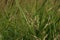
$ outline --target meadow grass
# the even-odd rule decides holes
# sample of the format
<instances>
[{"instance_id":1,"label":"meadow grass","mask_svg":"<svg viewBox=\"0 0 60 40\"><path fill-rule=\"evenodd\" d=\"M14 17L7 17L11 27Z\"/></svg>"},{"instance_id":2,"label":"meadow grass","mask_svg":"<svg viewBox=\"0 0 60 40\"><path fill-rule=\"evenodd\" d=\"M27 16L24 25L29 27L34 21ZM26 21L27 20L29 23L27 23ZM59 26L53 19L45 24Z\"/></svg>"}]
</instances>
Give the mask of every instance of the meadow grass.
<instances>
[{"instance_id":1,"label":"meadow grass","mask_svg":"<svg viewBox=\"0 0 60 40\"><path fill-rule=\"evenodd\" d=\"M59 38L60 28L60 15L59 17L60 11L60 0L0 0L0 40L60 40Z\"/></svg>"}]
</instances>

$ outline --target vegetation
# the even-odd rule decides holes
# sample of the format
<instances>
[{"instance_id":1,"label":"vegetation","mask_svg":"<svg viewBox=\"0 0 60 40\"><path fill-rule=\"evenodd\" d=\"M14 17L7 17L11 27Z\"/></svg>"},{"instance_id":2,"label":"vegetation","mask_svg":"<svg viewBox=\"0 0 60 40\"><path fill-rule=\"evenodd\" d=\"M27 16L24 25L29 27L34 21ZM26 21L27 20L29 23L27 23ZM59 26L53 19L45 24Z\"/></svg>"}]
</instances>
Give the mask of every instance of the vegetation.
<instances>
[{"instance_id":1,"label":"vegetation","mask_svg":"<svg viewBox=\"0 0 60 40\"><path fill-rule=\"evenodd\" d=\"M0 0L0 40L60 40L59 38L60 36L59 37L60 33L60 0Z\"/></svg>"}]
</instances>

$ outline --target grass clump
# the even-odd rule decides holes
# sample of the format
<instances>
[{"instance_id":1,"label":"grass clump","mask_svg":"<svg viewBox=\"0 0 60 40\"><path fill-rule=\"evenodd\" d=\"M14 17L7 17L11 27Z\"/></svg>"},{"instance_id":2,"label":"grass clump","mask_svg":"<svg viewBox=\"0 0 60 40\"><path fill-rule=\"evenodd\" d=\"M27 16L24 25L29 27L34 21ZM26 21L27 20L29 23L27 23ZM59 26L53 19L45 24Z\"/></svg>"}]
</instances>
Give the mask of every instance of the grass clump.
<instances>
[{"instance_id":1,"label":"grass clump","mask_svg":"<svg viewBox=\"0 0 60 40\"><path fill-rule=\"evenodd\" d=\"M60 7L60 2L59 4L60 1L52 0L6 0L4 1L5 0L0 1L4 3L0 3L0 7L1 5L0 10L0 40L60 40L59 37L60 28L59 30L60 26L59 28L60 24L59 26L60 23L60 18L58 14L60 13L60 9L59 11Z\"/></svg>"}]
</instances>

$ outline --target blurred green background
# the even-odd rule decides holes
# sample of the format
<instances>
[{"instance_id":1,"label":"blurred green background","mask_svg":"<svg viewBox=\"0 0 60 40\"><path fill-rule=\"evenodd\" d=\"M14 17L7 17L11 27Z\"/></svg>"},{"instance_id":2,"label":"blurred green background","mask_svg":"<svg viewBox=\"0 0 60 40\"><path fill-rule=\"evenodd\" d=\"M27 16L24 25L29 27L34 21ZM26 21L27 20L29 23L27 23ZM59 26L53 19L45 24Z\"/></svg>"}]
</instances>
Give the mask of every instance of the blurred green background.
<instances>
[{"instance_id":1,"label":"blurred green background","mask_svg":"<svg viewBox=\"0 0 60 40\"><path fill-rule=\"evenodd\" d=\"M0 40L60 40L59 37L60 39L60 0L0 0Z\"/></svg>"}]
</instances>

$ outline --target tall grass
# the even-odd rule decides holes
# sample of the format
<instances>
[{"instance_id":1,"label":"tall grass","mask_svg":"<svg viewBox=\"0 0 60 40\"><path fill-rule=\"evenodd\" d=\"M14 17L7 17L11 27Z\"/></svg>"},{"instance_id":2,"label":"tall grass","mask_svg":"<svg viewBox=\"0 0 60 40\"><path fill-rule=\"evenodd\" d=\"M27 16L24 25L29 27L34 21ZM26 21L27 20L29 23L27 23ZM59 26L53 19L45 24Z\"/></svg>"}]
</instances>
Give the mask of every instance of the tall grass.
<instances>
[{"instance_id":1,"label":"tall grass","mask_svg":"<svg viewBox=\"0 0 60 40\"><path fill-rule=\"evenodd\" d=\"M59 1L53 0L4 0L6 1L2 0L0 4L0 40L60 40L58 36L59 36L60 28L60 16L58 15L60 12L59 8L60 10L60 2L59 4L60 1L58 0Z\"/></svg>"}]
</instances>

